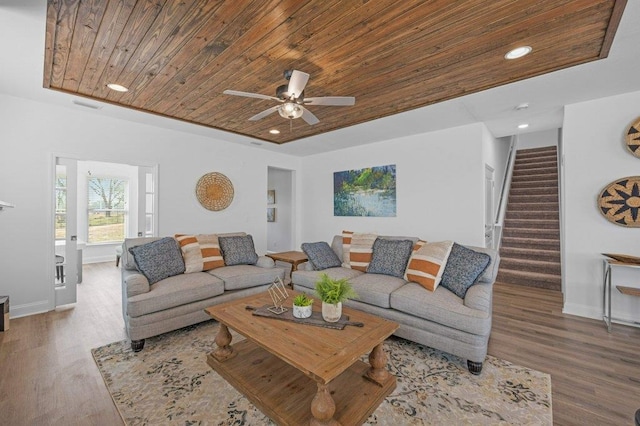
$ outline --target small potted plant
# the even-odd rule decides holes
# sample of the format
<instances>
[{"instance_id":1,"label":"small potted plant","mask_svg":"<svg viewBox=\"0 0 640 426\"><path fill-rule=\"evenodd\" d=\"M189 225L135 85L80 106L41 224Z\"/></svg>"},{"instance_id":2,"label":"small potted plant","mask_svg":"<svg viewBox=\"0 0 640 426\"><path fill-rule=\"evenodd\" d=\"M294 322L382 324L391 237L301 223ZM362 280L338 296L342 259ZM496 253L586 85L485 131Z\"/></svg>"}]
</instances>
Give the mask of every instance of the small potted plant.
<instances>
[{"instance_id":1,"label":"small potted plant","mask_svg":"<svg viewBox=\"0 0 640 426\"><path fill-rule=\"evenodd\" d=\"M332 279L326 274L322 274L316 284L316 293L322 301L322 315L324 320L328 322L336 322L341 318L342 312L342 303L348 299L357 297L356 293L347 279Z\"/></svg>"},{"instance_id":2,"label":"small potted plant","mask_svg":"<svg viewBox=\"0 0 640 426\"><path fill-rule=\"evenodd\" d=\"M312 314L312 305L314 300L308 297L304 294L299 294L294 298L293 303L293 316L296 318L309 318Z\"/></svg>"}]
</instances>

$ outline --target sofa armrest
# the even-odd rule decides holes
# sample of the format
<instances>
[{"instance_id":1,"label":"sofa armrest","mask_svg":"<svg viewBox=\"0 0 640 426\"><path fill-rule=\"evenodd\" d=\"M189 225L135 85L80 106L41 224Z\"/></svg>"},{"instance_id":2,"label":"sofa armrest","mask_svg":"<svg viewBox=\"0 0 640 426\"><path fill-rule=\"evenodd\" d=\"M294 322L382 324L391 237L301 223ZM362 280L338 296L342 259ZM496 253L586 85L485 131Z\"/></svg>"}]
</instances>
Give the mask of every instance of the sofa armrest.
<instances>
[{"instance_id":1,"label":"sofa armrest","mask_svg":"<svg viewBox=\"0 0 640 426\"><path fill-rule=\"evenodd\" d=\"M123 274L122 277L123 281L123 285L126 289L127 298L137 295L149 292L150 288L149 282L146 277L142 274L138 272L134 271L123 270Z\"/></svg>"},{"instance_id":2,"label":"sofa armrest","mask_svg":"<svg viewBox=\"0 0 640 426\"><path fill-rule=\"evenodd\" d=\"M491 315L492 307L492 299L493 283L476 283L467 290L464 301L464 305L469 308L481 311Z\"/></svg>"},{"instance_id":3,"label":"sofa armrest","mask_svg":"<svg viewBox=\"0 0 640 426\"><path fill-rule=\"evenodd\" d=\"M269 269L275 267L275 262L272 258L265 256L259 256L257 263L256 261L256 266Z\"/></svg>"}]
</instances>

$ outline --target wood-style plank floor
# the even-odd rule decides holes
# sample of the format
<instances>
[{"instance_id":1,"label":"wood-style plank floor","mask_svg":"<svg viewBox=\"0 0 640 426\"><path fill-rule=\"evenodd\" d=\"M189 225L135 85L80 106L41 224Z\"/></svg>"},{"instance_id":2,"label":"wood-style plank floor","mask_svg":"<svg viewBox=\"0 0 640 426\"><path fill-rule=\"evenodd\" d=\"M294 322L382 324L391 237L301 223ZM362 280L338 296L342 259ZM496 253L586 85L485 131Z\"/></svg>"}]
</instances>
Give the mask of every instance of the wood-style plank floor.
<instances>
[{"instance_id":1,"label":"wood-style plank floor","mask_svg":"<svg viewBox=\"0 0 640 426\"><path fill-rule=\"evenodd\" d=\"M78 303L74 306L43 314L10 320L10 331L0 333L0 424L15 425L121 425L122 422L91 356L89 349L126 338L121 315L120 274L114 262L84 266L84 282L78 286ZM634 425L634 411L640 407L640 329L618 325L609 334L602 322L562 314L561 295L557 292L498 283L495 287L493 329L488 353L499 358L551 374L554 423L560 425Z\"/></svg>"}]
</instances>

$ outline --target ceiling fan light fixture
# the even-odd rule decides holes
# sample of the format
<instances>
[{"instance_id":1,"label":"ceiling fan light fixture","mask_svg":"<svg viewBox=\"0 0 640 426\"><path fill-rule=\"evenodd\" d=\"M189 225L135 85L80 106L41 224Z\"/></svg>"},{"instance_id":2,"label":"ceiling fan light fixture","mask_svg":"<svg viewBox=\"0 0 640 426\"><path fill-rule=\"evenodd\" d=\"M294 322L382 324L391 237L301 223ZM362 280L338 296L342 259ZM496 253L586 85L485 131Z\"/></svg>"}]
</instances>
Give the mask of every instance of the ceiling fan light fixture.
<instances>
[{"instance_id":1,"label":"ceiling fan light fixture","mask_svg":"<svg viewBox=\"0 0 640 426\"><path fill-rule=\"evenodd\" d=\"M294 119L301 117L303 113L302 107L293 102L286 102L277 109L279 113L283 118Z\"/></svg>"},{"instance_id":2,"label":"ceiling fan light fixture","mask_svg":"<svg viewBox=\"0 0 640 426\"><path fill-rule=\"evenodd\" d=\"M119 92L127 92L129 89L127 87L114 83L110 83L106 86L110 89Z\"/></svg>"},{"instance_id":3,"label":"ceiling fan light fixture","mask_svg":"<svg viewBox=\"0 0 640 426\"><path fill-rule=\"evenodd\" d=\"M521 58L525 56L531 52L532 51L532 47L528 46L521 46L515 48L511 50L504 55L505 59L510 60Z\"/></svg>"}]
</instances>

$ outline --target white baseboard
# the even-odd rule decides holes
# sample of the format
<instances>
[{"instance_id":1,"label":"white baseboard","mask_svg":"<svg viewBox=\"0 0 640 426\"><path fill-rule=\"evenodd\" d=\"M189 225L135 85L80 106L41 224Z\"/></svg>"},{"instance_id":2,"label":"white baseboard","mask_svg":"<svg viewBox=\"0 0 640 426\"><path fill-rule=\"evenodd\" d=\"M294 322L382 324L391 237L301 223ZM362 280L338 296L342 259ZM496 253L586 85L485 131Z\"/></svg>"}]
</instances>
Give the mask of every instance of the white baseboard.
<instances>
[{"instance_id":1,"label":"white baseboard","mask_svg":"<svg viewBox=\"0 0 640 426\"><path fill-rule=\"evenodd\" d=\"M26 304L18 305L13 305L10 300L10 317L11 319L23 317L31 315L43 313L51 311L52 309L49 301L40 301Z\"/></svg>"},{"instance_id":2,"label":"white baseboard","mask_svg":"<svg viewBox=\"0 0 640 426\"><path fill-rule=\"evenodd\" d=\"M588 305L581 305L577 304L565 303L563 310L563 314L575 315L577 316L595 319L602 319L602 310Z\"/></svg>"}]
</instances>

